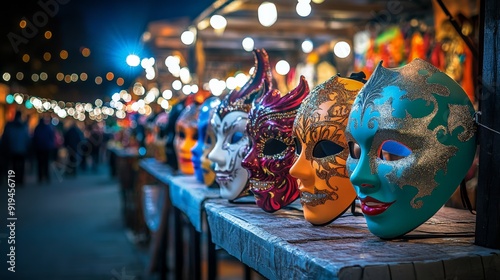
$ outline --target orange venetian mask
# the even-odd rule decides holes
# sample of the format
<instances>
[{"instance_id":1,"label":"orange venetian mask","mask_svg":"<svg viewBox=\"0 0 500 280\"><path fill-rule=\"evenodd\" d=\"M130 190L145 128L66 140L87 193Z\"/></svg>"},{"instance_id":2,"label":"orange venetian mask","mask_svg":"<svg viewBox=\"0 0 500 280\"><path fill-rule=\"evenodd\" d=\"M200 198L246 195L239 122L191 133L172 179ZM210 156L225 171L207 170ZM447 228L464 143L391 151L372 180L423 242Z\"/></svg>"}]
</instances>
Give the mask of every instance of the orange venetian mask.
<instances>
[{"instance_id":1,"label":"orange venetian mask","mask_svg":"<svg viewBox=\"0 0 500 280\"><path fill-rule=\"evenodd\" d=\"M174 141L174 145L179 167L180 172L187 175L191 175L194 174L194 167L192 159L192 154L191 149L196 145L198 138L198 131L197 124L199 109L197 104L191 104L184 109L181 113L176 123L176 133Z\"/></svg>"},{"instance_id":2,"label":"orange venetian mask","mask_svg":"<svg viewBox=\"0 0 500 280\"><path fill-rule=\"evenodd\" d=\"M322 225L330 223L346 211L354 201L356 197L356 193L348 177L346 169L346 162L349 152L344 133L352 104L358 92L364 84L358 80L333 76L332 78L314 88L306 98L299 109L294 123L293 134L295 138L297 158L290 170L290 174L299 180L300 200L303 207L305 219L313 225Z\"/></svg>"}]
</instances>

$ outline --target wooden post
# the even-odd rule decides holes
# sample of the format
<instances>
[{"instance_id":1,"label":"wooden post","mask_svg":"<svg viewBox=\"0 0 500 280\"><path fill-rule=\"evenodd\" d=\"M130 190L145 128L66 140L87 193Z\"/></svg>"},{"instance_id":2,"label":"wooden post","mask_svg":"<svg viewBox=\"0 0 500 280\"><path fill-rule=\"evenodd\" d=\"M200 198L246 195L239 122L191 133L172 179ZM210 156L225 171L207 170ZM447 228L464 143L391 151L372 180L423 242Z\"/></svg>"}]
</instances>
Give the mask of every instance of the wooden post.
<instances>
[{"instance_id":1,"label":"wooden post","mask_svg":"<svg viewBox=\"0 0 500 280\"><path fill-rule=\"evenodd\" d=\"M489 248L500 249L500 135L482 126L478 126L480 151L479 160L479 173L477 195L476 237L475 244ZM483 37L481 41L482 45L482 73L480 76L480 87L481 93L479 106L481 113L479 123L500 132L500 16L498 12L500 9L500 2L497 0L482 0L481 7L482 27Z\"/></svg>"}]
</instances>

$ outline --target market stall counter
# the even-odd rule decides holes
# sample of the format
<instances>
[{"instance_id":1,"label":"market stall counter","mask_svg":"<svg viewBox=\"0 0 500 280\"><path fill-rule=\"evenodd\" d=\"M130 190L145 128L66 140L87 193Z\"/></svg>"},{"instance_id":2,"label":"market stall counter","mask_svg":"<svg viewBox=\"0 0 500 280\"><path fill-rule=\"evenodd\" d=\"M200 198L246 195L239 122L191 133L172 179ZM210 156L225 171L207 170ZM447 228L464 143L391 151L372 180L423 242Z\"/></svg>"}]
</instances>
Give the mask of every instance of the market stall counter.
<instances>
[{"instance_id":1,"label":"market stall counter","mask_svg":"<svg viewBox=\"0 0 500 280\"><path fill-rule=\"evenodd\" d=\"M134 243L146 242L148 238L147 228L143 217L141 202L141 193L137 186L139 162L143 157L136 148L108 148L109 152L113 155L113 165L119 182L121 195L123 217L125 225L129 231L129 236Z\"/></svg>"},{"instance_id":2,"label":"market stall counter","mask_svg":"<svg viewBox=\"0 0 500 280\"><path fill-rule=\"evenodd\" d=\"M183 242L182 237L182 214L189 220L188 226L190 239L189 241L190 247L189 257L192 267L189 271L190 279L201 279L201 246L202 242L201 237L203 233L207 233L207 241L208 279L215 279L217 274L216 253L215 245L211 241L210 231L207 227L205 211L204 206L206 202L214 200L219 201L224 201L220 197L220 192L218 188L209 188L197 181L194 176L181 176L173 177L171 184L170 193L171 202L174 207L175 238L175 256L182 255L182 246ZM182 271L182 267L176 267L176 269Z\"/></svg>"},{"instance_id":3,"label":"market stall counter","mask_svg":"<svg viewBox=\"0 0 500 280\"><path fill-rule=\"evenodd\" d=\"M172 233L174 248L174 258L175 274L177 279L183 279L184 275L184 260L185 258L183 244L189 244L189 255L190 269L187 273L190 279L201 279L201 235L205 233L209 234L210 231L206 228L207 224L204 206L206 202L214 200L221 201L220 196L220 192L218 188L209 188L196 180L195 176L178 174L171 169L168 165L159 162L153 158L143 159L139 164L143 172L144 179L140 180L143 184L154 183L158 183L167 190L168 195L166 196L160 224L156 239L153 242L153 251L155 255L152 258L162 273L166 270L165 266L167 262L166 258L168 247L167 245L169 232ZM211 237L207 236L208 258L208 279L215 279L217 274L215 246L211 241ZM169 223L169 213L171 210L173 214L173 229L167 230ZM184 240L183 229L186 227L189 231L189 240Z\"/></svg>"},{"instance_id":4,"label":"market stall counter","mask_svg":"<svg viewBox=\"0 0 500 280\"><path fill-rule=\"evenodd\" d=\"M500 272L500 250L490 249L474 245L475 216L467 211L444 207L426 223L399 239L383 240L371 234L368 230L363 216L348 211L328 226L314 226L304 220L300 207L291 206L271 214L263 211L255 205L247 204L234 204L227 202L209 202L205 204L213 242L241 261L269 279L497 279Z\"/></svg>"}]
</instances>

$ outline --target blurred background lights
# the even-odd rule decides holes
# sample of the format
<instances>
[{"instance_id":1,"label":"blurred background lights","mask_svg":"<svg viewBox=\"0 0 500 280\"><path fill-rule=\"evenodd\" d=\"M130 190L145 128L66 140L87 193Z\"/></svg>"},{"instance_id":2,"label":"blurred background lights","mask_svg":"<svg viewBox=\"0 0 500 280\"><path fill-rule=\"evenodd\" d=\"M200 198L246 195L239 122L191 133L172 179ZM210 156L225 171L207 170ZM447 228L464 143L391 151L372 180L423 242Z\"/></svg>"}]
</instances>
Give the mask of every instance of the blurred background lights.
<instances>
[{"instance_id":1,"label":"blurred background lights","mask_svg":"<svg viewBox=\"0 0 500 280\"><path fill-rule=\"evenodd\" d=\"M162 97L166 99L167 100L171 99L173 95L172 91L168 89L166 91L165 89L162 93Z\"/></svg>"},{"instance_id":2,"label":"blurred background lights","mask_svg":"<svg viewBox=\"0 0 500 280\"><path fill-rule=\"evenodd\" d=\"M336 43L334 47L334 53L337 57L341 58L345 58L350 55L351 50L350 46L347 42L343 41L340 41Z\"/></svg>"},{"instance_id":3,"label":"blurred background lights","mask_svg":"<svg viewBox=\"0 0 500 280\"><path fill-rule=\"evenodd\" d=\"M191 93L191 86L189 85L184 85L182 88L182 92L186 95L192 94Z\"/></svg>"},{"instance_id":4,"label":"blurred background lights","mask_svg":"<svg viewBox=\"0 0 500 280\"><path fill-rule=\"evenodd\" d=\"M254 41L251 37L247 37L242 40L242 45L245 51L249 52L253 50L254 48Z\"/></svg>"},{"instance_id":5,"label":"blurred background lights","mask_svg":"<svg viewBox=\"0 0 500 280\"><path fill-rule=\"evenodd\" d=\"M306 53L310 53L313 49L313 44L311 40L305 39L307 40L304 40L301 46L303 52Z\"/></svg>"},{"instance_id":6,"label":"blurred background lights","mask_svg":"<svg viewBox=\"0 0 500 280\"><path fill-rule=\"evenodd\" d=\"M163 99L160 104L160 106L164 109L168 109L169 107L169 101L165 99Z\"/></svg>"},{"instance_id":7,"label":"blurred background lights","mask_svg":"<svg viewBox=\"0 0 500 280\"><path fill-rule=\"evenodd\" d=\"M112 98L112 100L116 102L120 100L120 94L116 92L116 93L113 94L111 98Z\"/></svg>"},{"instance_id":8,"label":"blurred background lights","mask_svg":"<svg viewBox=\"0 0 500 280\"><path fill-rule=\"evenodd\" d=\"M146 79L151 80L153 80L155 78L156 74L153 68L151 67L147 68L146 69Z\"/></svg>"},{"instance_id":9,"label":"blurred background lights","mask_svg":"<svg viewBox=\"0 0 500 280\"><path fill-rule=\"evenodd\" d=\"M182 88L182 84L180 80L176 80L172 82L172 88L175 90L180 90Z\"/></svg>"},{"instance_id":10,"label":"blurred background lights","mask_svg":"<svg viewBox=\"0 0 500 280\"><path fill-rule=\"evenodd\" d=\"M142 68L146 69L153 66L151 63L151 61L147 58L143 58L140 63L140 64Z\"/></svg>"},{"instance_id":11,"label":"blurred background lights","mask_svg":"<svg viewBox=\"0 0 500 280\"><path fill-rule=\"evenodd\" d=\"M140 60L139 56L138 56L134 54L131 54L126 57L126 61L127 65L132 66L130 67L135 67L139 65L140 64Z\"/></svg>"},{"instance_id":12,"label":"blurred background lights","mask_svg":"<svg viewBox=\"0 0 500 280\"><path fill-rule=\"evenodd\" d=\"M277 20L277 10L275 4L270 2L264 2L259 6L258 11L258 19L260 24L266 27L269 27L273 25Z\"/></svg>"},{"instance_id":13,"label":"blurred background lights","mask_svg":"<svg viewBox=\"0 0 500 280\"><path fill-rule=\"evenodd\" d=\"M225 82L223 81L221 81L215 78L214 78L209 81L209 88L213 95L216 96L220 96L223 92L226 87Z\"/></svg>"},{"instance_id":14,"label":"blurred background lights","mask_svg":"<svg viewBox=\"0 0 500 280\"><path fill-rule=\"evenodd\" d=\"M18 104L22 104L23 102L23 96L19 94L15 94L14 97L14 101Z\"/></svg>"},{"instance_id":15,"label":"blurred background lights","mask_svg":"<svg viewBox=\"0 0 500 280\"><path fill-rule=\"evenodd\" d=\"M85 47L84 49L83 47L81 51L82 55L82 56L86 57L90 56L90 49Z\"/></svg>"},{"instance_id":16,"label":"blurred background lights","mask_svg":"<svg viewBox=\"0 0 500 280\"><path fill-rule=\"evenodd\" d=\"M226 28L227 22L227 21L223 16L219 15L213 15L210 19L210 24L212 27L213 28L217 30Z\"/></svg>"},{"instance_id":17,"label":"blurred background lights","mask_svg":"<svg viewBox=\"0 0 500 280\"><path fill-rule=\"evenodd\" d=\"M275 67L276 72L281 75L287 75L290 70L290 66L288 62L284 60L279 60L281 61L278 61Z\"/></svg>"},{"instance_id":18,"label":"blurred background lights","mask_svg":"<svg viewBox=\"0 0 500 280\"><path fill-rule=\"evenodd\" d=\"M169 68L175 66L179 66L180 62L180 58L177 56L168 56L165 60L165 65Z\"/></svg>"},{"instance_id":19,"label":"blurred background lights","mask_svg":"<svg viewBox=\"0 0 500 280\"><path fill-rule=\"evenodd\" d=\"M228 77L226 80L226 85L229 90L232 90L236 88L237 86L237 81L235 77Z\"/></svg>"},{"instance_id":20,"label":"blurred background lights","mask_svg":"<svg viewBox=\"0 0 500 280\"><path fill-rule=\"evenodd\" d=\"M180 69L179 76L182 82L186 84L190 82L191 80L191 75L189 69L190 68L184 67Z\"/></svg>"},{"instance_id":21,"label":"blurred background lights","mask_svg":"<svg viewBox=\"0 0 500 280\"><path fill-rule=\"evenodd\" d=\"M246 82L247 82L249 78L248 76L241 72L239 73L235 76L236 82L238 87L240 87L244 86Z\"/></svg>"},{"instance_id":22,"label":"blurred background lights","mask_svg":"<svg viewBox=\"0 0 500 280\"><path fill-rule=\"evenodd\" d=\"M8 81L12 78L11 77L10 73L5 72L2 76L2 78L5 80L3 81Z\"/></svg>"},{"instance_id":23,"label":"blurred background lights","mask_svg":"<svg viewBox=\"0 0 500 280\"><path fill-rule=\"evenodd\" d=\"M195 36L195 34L191 31L189 30L185 30L181 35L181 39L182 43L186 45L190 45L194 42Z\"/></svg>"},{"instance_id":24,"label":"blurred background lights","mask_svg":"<svg viewBox=\"0 0 500 280\"><path fill-rule=\"evenodd\" d=\"M64 60L67 59L69 54L68 53L66 50L61 50L60 53L60 58Z\"/></svg>"},{"instance_id":25,"label":"blurred background lights","mask_svg":"<svg viewBox=\"0 0 500 280\"><path fill-rule=\"evenodd\" d=\"M310 4L306 1L299 1L296 6L296 11L298 15L302 17L306 17L310 15L312 9Z\"/></svg>"},{"instance_id":26,"label":"blurred background lights","mask_svg":"<svg viewBox=\"0 0 500 280\"><path fill-rule=\"evenodd\" d=\"M136 82L138 83L135 83L132 90L135 95L143 95L145 92L145 88L141 85L143 84Z\"/></svg>"},{"instance_id":27,"label":"blurred background lights","mask_svg":"<svg viewBox=\"0 0 500 280\"><path fill-rule=\"evenodd\" d=\"M25 105L26 108L29 109L33 108L33 105L30 100L26 100Z\"/></svg>"},{"instance_id":28,"label":"blurred background lights","mask_svg":"<svg viewBox=\"0 0 500 280\"><path fill-rule=\"evenodd\" d=\"M12 104L14 101L14 96L10 94L6 96L6 100L7 104Z\"/></svg>"}]
</instances>

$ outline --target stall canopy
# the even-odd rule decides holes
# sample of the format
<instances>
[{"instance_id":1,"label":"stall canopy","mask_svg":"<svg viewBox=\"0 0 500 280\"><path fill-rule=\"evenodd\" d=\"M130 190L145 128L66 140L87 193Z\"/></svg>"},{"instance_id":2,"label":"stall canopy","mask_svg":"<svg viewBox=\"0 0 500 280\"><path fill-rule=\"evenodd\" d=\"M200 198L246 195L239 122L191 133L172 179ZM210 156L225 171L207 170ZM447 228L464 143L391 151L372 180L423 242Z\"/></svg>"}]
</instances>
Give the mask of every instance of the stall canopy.
<instances>
[{"instance_id":1,"label":"stall canopy","mask_svg":"<svg viewBox=\"0 0 500 280\"><path fill-rule=\"evenodd\" d=\"M431 15L432 5L431 0L409 1L347 0L325 1L299 1L282 0L268 1L273 3L277 13L277 18L271 26L265 26L259 22L259 8L264 1L260 0L218 0L208 7L194 19L182 18L166 21L155 21L150 23L147 29L148 42L154 49L160 59L165 58L175 51L180 52L186 59L186 64L196 71L202 81L206 81L212 77L221 75L239 67L250 67L253 63L252 54L241 46L243 39L249 37L253 39L255 48L265 48L270 55L271 61L275 57L284 57L293 63L305 59L301 46L306 39L311 41L316 48L335 40L345 40L352 43L353 34L370 26L384 26L424 15ZM190 45L183 44L179 38L186 29L196 32L196 41ZM223 16L227 22L224 28L214 29L209 22L215 16ZM260 17L264 20L272 21L272 16L268 12L274 8L268 6L265 10L268 14ZM301 16L297 13L307 13L307 5L312 9L307 16Z\"/></svg>"}]
</instances>

